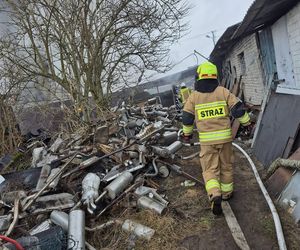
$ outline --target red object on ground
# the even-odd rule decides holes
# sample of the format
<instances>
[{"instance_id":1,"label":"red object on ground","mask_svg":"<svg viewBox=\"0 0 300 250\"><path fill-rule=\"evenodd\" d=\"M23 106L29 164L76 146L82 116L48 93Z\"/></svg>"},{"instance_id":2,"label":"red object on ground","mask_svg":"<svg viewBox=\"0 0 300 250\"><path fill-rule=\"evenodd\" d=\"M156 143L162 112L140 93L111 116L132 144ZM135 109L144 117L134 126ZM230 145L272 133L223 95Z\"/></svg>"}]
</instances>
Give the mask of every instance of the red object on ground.
<instances>
[{"instance_id":1,"label":"red object on ground","mask_svg":"<svg viewBox=\"0 0 300 250\"><path fill-rule=\"evenodd\" d=\"M18 250L25 250L17 241L10 238L6 236L2 235L0 235L0 239L1 239L8 242L13 244Z\"/></svg>"}]
</instances>

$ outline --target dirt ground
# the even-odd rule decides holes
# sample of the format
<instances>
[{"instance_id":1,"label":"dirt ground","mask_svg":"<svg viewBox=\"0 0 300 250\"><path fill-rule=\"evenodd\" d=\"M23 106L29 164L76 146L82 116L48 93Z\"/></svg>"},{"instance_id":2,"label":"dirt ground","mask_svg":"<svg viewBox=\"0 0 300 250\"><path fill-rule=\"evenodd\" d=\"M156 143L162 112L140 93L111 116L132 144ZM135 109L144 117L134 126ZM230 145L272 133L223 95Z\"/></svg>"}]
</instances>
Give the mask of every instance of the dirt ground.
<instances>
[{"instance_id":1,"label":"dirt ground","mask_svg":"<svg viewBox=\"0 0 300 250\"><path fill-rule=\"evenodd\" d=\"M119 226L115 226L103 231L91 233L87 234L87 241L98 249L156 249L177 249L181 250L186 249L192 250L205 249L238 249L231 235L225 220L223 216L215 217L210 211L210 205L207 199L204 189L198 185L191 187L185 187L180 184L186 179L173 173L168 178L154 180L160 185L159 194L165 194L170 202L167 211L164 215L157 215L149 211L138 211L134 208L129 208L124 204L128 204L128 200L121 205L109 214L104 215L97 223L101 222L105 222L111 218L115 218L118 213L118 218L122 220L128 218L155 229L156 233L150 241L138 239L122 231ZM235 180L235 190L234 197L230 200L230 204L245 235L251 249L278 249L274 225L270 211L258 186L248 162L242 154L236 151L235 154L234 174ZM286 212L279 210L288 249L300 249L300 229L296 227L292 219ZM186 172L194 176L202 179L198 156L194 159L179 162ZM199 149L196 147L182 149L179 153L183 155L189 155ZM256 161L261 176L264 177L265 171L260 164Z\"/></svg>"}]
</instances>

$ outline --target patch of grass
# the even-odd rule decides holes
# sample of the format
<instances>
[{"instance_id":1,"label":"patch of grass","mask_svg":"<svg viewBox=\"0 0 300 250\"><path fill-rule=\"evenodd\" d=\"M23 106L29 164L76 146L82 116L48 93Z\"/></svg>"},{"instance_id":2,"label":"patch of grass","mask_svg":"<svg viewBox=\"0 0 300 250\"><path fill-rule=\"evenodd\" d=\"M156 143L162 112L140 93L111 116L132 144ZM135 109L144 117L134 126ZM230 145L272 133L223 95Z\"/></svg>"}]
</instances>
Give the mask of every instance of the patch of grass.
<instances>
[{"instance_id":1,"label":"patch of grass","mask_svg":"<svg viewBox=\"0 0 300 250\"><path fill-rule=\"evenodd\" d=\"M207 230L211 229L214 221L214 218L211 212L210 212L206 215L201 217L200 220L201 227L203 227L203 229Z\"/></svg>"},{"instance_id":2,"label":"patch of grass","mask_svg":"<svg viewBox=\"0 0 300 250\"><path fill-rule=\"evenodd\" d=\"M20 152L16 152L12 157L12 161L11 162L2 172L3 173L8 173L14 171L19 171L27 169L31 167L31 153L24 154Z\"/></svg>"},{"instance_id":3,"label":"patch of grass","mask_svg":"<svg viewBox=\"0 0 300 250\"><path fill-rule=\"evenodd\" d=\"M278 210L283 228L284 234L288 249L295 250L296 250L300 249L300 236L299 238L300 232L300 228L299 224L297 225L292 217L287 211L280 207L278 207Z\"/></svg>"},{"instance_id":4,"label":"patch of grass","mask_svg":"<svg viewBox=\"0 0 300 250\"><path fill-rule=\"evenodd\" d=\"M214 219L209 210L204 210L199 205L199 200L191 199L184 201L190 205L194 205L182 210L189 215L187 218L179 218L175 216L174 212L171 208L162 216L148 210L144 210L137 212L134 210L127 210L125 214L122 215L122 221L128 219L149 227L155 230L155 233L153 237L150 241L136 238L132 241L132 236L128 232L123 232L120 225L112 227L102 232L95 232L87 237L87 241L93 245L97 249L127 249L129 245L132 246L132 242L135 244L133 248L137 250L148 249L152 250L163 249L168 250L177 249L180 242L185 238L209 230L213 227Z\"/></svg>"},{"instance_id":5,"label":"patch of grass","mask_svg":"<svg viewBox=\"0 0 300 250\"><path fill-rule=\"evenodd\" d=\"M266 215L268 216L264 216L261 220L261 223L262 227L267 235L273 238L274 238L275 234L276 236L275 228L272 216L270 215Z\"/></svg>"}]
</instances>

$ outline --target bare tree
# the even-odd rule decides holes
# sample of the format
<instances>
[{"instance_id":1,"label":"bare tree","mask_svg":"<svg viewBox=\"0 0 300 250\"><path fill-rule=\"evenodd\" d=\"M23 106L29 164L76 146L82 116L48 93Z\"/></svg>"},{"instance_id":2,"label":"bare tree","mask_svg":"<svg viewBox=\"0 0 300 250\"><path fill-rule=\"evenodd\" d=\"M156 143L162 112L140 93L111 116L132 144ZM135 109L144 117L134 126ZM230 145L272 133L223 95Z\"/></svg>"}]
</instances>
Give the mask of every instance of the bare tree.
<instances>
[{"instance_id":1,"label":"bare tree","mask_svg":"<svg viewBox=\"0 0 300 250\"><path fill-rule=\"evenodd\" d=\"M105 107L113 87L140 82L144 78L145 71L149 70L163 72L169 68L170 64L168 55L170 46L180 38L187 25L182 21L190 8L183 0L17 0L6 0L1 10L9 13L11 20L9 24L13 29L0 39L0 58L22 72L20 76L24 79L30 79L37 82L48 81L53 85L57 84L70 94L76 105L81 107L86 105L91 95L98 107Z\"/></svg>"}]
</instances>

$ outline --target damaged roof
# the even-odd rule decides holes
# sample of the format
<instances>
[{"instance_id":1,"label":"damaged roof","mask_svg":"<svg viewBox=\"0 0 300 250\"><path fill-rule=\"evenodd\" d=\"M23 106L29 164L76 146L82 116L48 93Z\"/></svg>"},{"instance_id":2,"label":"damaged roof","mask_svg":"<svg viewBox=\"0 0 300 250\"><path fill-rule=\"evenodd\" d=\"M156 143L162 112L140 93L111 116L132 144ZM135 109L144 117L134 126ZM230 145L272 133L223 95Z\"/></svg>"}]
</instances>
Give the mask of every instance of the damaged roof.
<instances>
[{"instance_id":1,"label":"damaged roof","mask_svg":"<svg viewBox=\"0 0 300 250\"><path fill-rule=\"evenodd\" d=\"M211 61L220 61L227 53L232 47L236 42L244 37L249 35L270 25L271 25L293 8L296 4L300 2L299 0L255 0L252 4L248 10L242 22L234 25L228 28L221 37L218 41L215 47L210 56Z\"/></svg>"},{"instance_id":2,"label":"damaged roof","mask_svg":"<svg viewBox=\"0 0 300 250\"><path fill-rule=\"evenodd\" d=\"M297 4L300 0L255 0L249 9L241 24L237 29L234 34L232 38L237 38L246 36L255 32L263 28L264 27L272 24L282 16L284 15Z\"/></svg>"},{"instance_id":3,"label":"damaged roof","mask_svg":"<svg viewBox=\"0 0 300 250\"><path fill-rule=\"evenodd\" d=\"M232 37L234 33L241 23L237 23L237 24L231 26L226 29L226 30L223 34L219 39L212 52L210 56L210 60L216 64L218 64L218 59L219 59L225 56L227 52L233 45L234 44L233 41Z\"/></svg>"}]
</instances>

